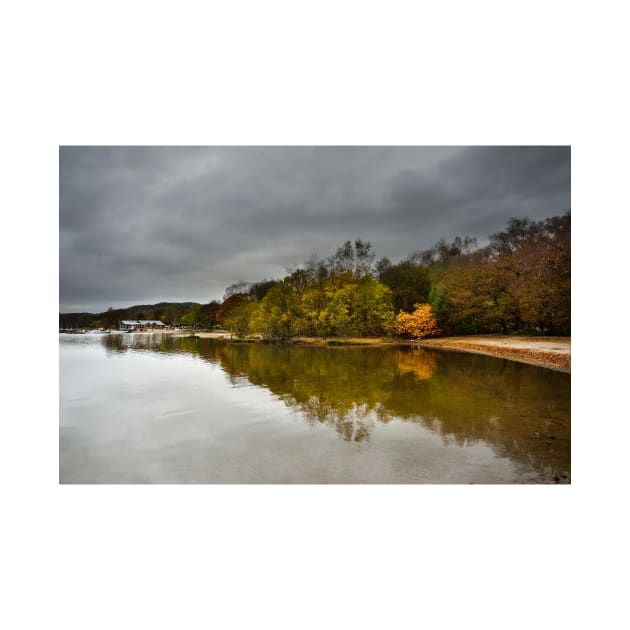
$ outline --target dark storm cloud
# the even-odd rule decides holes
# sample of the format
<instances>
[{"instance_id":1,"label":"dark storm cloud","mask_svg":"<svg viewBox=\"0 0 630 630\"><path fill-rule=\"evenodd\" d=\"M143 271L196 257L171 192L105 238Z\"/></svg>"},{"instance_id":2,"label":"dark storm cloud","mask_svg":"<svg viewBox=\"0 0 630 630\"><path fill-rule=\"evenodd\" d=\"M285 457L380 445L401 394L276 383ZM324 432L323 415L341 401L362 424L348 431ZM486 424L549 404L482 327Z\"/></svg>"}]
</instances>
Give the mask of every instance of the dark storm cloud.
<instances>
[{"instance_id":1,"label":"dark storm cloud","mask_svg":"<svg viewBox=\"0 0 630 630\"><path fill-rule=\"evenodd\" d=\"M444 226L443 230L453 226L460 230L475 227L475 236L484 237L492 230L502 227L508 217L515 216L526 216L537 218L560 212L570 207L570 150L563 147L473 147L462 150L432 170L418 171L408 169L400 173L393 182L392 191L396 212L408 219L414 212L429 224Z\"/></svg>"},{"instance_id":2,"label":"dark storm cloud","mask_svg":"<svg viewBox=\"0 0 630 630\"><path fill-rule=\"evenodd\" d=\"M188 147L63 147L60 153L60 309L100 311L108 307L167 300L207 301L222 296L225 286L239 279L253 280L280 276L316 252L323 257L332 253L341 242L359 236L372 242L376 255L398 260L419 249L430 247L438 238L469 234L482 240L490 233L503 228L511 216L541 218L562 212L570 207L570 149L562 147Z\"/></svg>"}]
</instances>

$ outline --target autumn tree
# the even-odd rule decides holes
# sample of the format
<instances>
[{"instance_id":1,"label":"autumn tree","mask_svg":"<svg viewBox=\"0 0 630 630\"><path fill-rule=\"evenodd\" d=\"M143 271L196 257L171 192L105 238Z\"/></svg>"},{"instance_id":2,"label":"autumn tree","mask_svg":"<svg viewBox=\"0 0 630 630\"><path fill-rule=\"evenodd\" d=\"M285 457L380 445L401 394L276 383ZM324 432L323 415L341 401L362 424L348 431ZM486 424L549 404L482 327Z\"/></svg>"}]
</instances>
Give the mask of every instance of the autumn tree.
<instances>
[{"instance_id":1,"label":"autumn tree","mask_svg":"<svg viewBox=\"0 0 630 630\"><path fill-rule=\"evenodd\" d=\"M488 247L452 259L441 272L432 290L431 301L437 308L440 326L449 333L501 332L518 331L522 332L568 334L570 330L570 213L542 221L533 221L527 218L510 220L505 230L491 235Z\"/></svg>"},{"instance_id":2,"label":"autumn tree","mask_svg":"<svg viewBox=\"0 0 630 630\"><path fill-rule=\"evenodd\" d=\"M570 330L570 267L571 263L570 240L570 217L568 213L560 217L553 217L542 222L538 222L510 253L501 257L511 261L513 276L511 280L511 291L519 306L517 328L540 332L569 334Z\"/></svg>"},{"instance_id":3,"label":"autumn tree","mask_svg":"<svg viewBox=\"0 0 630 630\"><path fill-rule=\"evenodd\" d=\"M422 338L436 335L440 332L431 307L429 304L415 304L415 309L411 314L401 310L396 319L396 330L397 334L404 335L416 338Z\"/></svg>"},{"instance_id":4,"label":"autumn tree","mask_svg":"<svg viewBox=\"0 0 630 630\"><path fill-rule=\"evenodd\" d=\"M200 307L199 318L199 324L204 328L210 329L217 325L217 313L221 305L218 301L213 300L207 304L205 304Z\"/></svg>"},{"instance_id":5,"label":"autumn tree","mask_svg":"<svg viewBox=\"0 0 630 630\"><path fill-rule=\"evenodd\" d=\"M232 335L243 336L249 331L249 309L250 299L246 293L233 293L226 299L222 303L217 310L215 317L218 324L228 330Z\"/></svg>"},{"instance_id":6,"label":"autumn tree","mask_svg":"<svg viewBox=\"0 0 630 630\"><path fill-rule=\"evenodd\" d=\"M512 316L514 307L505 269L489 260L489 250L481 250L452 262L442 275L431 297L437 302L440 301L440 327L449 333L507 332L513 320Z\"/></svg>"}]
</instances>

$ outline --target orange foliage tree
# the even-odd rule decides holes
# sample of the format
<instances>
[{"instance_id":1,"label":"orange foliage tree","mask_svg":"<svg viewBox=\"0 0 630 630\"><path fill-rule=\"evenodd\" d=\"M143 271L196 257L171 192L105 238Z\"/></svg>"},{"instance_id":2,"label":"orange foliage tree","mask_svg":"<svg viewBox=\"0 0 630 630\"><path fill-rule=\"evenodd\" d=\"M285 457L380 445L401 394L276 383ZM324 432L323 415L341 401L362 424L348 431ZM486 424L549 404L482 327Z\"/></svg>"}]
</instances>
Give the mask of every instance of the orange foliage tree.
<instances>
[{"instance_id":1,"label":"orange foliage tree","mask_svg":"<svg viewBox=\"0 0 630 630\"><path fill-rule=\"evenodd\" d=\"M440 332L437 326L437 323L433 313L432 308L429 304L415 304L415 309L411 314L401 310L396 319L396 330L397 334L405 335L417 338L421 338L436 335Z\"/></svg>"}]
</instances>

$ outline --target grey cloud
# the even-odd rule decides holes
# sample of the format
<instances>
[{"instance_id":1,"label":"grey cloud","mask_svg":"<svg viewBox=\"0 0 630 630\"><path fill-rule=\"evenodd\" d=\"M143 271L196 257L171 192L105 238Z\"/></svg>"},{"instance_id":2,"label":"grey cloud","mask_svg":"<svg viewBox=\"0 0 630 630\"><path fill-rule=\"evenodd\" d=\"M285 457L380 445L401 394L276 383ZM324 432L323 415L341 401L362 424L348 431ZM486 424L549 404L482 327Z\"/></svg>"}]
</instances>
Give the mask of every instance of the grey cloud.
<instances>
[{"instance_id":1,"label":"grey cloud","mask_svg":"<svg viewBox=\"0 0 630 630\"><path fill-rule=\"evenodd\" d=\"M73 311L78 304L88 310L163 300L207 300L221 297L225 286L237 280L279 276L314 253L325 256L333 252L341 241L359 236L372 241L376 254L398 260L418 249L429 247L437 238L468 234L484 239L489 233L501 229L512 215L540 218L561 212L570 207L570 148L564 147L63 147L60 151L60 308Z\"/></svg>"}]
</instances>

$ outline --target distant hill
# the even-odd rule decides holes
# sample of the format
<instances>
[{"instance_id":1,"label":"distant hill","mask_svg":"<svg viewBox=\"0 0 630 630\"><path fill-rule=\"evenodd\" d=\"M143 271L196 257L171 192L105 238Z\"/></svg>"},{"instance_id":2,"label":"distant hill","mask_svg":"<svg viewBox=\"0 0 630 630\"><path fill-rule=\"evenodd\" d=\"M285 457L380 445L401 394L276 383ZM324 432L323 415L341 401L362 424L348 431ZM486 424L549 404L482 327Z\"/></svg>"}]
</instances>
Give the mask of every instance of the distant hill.
<instances>
[{"instance_id":1,"label":"distant hill","mask_svg":"<svg viewBox=\"0 0 630 630\"><path fill-rule=\"evenodd\" d=\"M59 329L69 329L92 328L97 315L90 313L59 313Z\"/></svg>"},{"instance_id":2,"label":"distant hill","mask_svg":"<svg viewBox=\"0 0 630 630\"><path fill-rule=\"evenodd\" d=\"M168 324L179 322L183 314L194 305L201 306L198 302L161 302L151 305L136 305L121 309L114 309L99 313L59 313L59 329L67 329L101 327L111 329L118 329L121 320L150 319L159 319Z\"/></svg>"}]
</instances>

